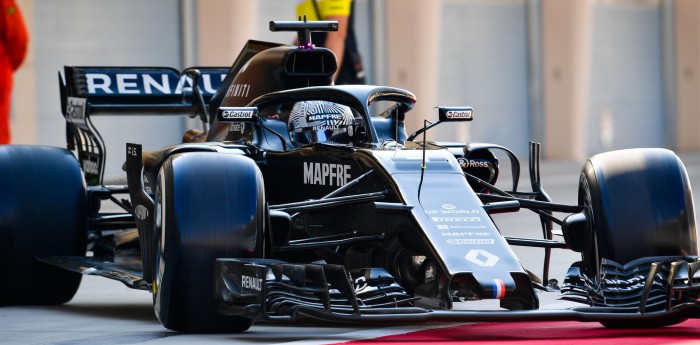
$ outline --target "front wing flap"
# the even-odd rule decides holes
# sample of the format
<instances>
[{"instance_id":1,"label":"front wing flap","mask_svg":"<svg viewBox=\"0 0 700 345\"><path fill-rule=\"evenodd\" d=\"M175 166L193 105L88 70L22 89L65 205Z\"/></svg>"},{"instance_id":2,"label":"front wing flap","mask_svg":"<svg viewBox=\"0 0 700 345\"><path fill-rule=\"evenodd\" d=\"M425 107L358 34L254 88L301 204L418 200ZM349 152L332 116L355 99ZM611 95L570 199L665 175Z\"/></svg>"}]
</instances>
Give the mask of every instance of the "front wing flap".
<instances>
[{"instance_id":1,"label":"front wing flap","mask_svg":"<svg viewBox=\"0 0 700 345\"><path fill-rule=\"evenodd\" d=\"M356 317L386 308L400 308L411 307L416 298L409 295L385 270L378 268L361 269L347 272L343 266L326 264L291 264L276 260L256 259L218 259L216 263L216 295L220 303L219 312L257 319L287 319L296 317L299 310L317 310L327 314L350 315Z\"/></svg>"},{"instance_id":2,"label":"front wing flap","mask_svg":"<svg viewBox=\"0 0 700 345\"><path fill-rule=\"evenodd\" d=\"M563 299L599 306L615 307L616 309L642 313L653 311L671 310L675 305L690 301L697 301L700 290L700 277L698 273L700 266L700 260L696 257L647 257L635 260L627 264L623 265L607 259L602 259L600 269L602 276L598 279L592 279L584 274L581 269L576 266L570 268L562 288Z\"/></svg>"}]
</instances>

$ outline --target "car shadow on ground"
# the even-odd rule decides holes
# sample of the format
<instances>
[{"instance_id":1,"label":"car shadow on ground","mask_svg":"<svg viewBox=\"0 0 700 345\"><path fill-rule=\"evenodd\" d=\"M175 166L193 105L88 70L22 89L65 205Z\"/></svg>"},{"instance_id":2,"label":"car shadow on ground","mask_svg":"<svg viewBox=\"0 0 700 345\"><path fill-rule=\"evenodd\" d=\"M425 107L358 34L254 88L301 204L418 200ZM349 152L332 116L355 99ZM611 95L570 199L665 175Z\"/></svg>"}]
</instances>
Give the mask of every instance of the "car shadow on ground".
<instances>
[{"instance_id":1,"label":"car shadow on ground","mask_svg":"<svg viewBox=\"0 0 700 345\"><path fill-rule=\"evenodd\" d=\"M45 307L56 311L74 314L87 317L95 317L120 320L119 319L141 322L147 322L160 325L154 313L152 305L146 304L127 303L123 304L93 304L80 303L76 304L68 304L60 306L50 307Z\"/></svg>"}]
</instances>

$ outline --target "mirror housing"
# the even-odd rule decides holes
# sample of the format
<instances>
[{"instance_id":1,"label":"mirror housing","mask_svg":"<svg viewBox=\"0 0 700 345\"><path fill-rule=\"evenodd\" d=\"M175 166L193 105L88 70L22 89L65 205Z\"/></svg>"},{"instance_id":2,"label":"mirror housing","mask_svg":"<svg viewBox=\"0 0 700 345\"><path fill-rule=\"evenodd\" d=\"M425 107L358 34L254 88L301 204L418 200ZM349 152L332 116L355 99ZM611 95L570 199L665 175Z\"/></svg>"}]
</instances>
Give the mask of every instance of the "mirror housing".
<instances>
[{"instance_id":1,"label":"mirror housing","mask_svg":"<svg viewBox=\"0 0 700 345\"><path fill-rule=\"evenodd\" d=\"M439 122L445 122L468 121L473 121L473 107L438 107Z\"/></svg>"},{"instance_id":2,"label":"mirror housing","mask_svg":"<svg viewBox=\"0 0 700 345\"><path fill-rule=\"evenodd\" d=\"M258 122L258 111L257 107L219 107L217 113L217 120L223 122Z\"/></svg>"}]
</instances>

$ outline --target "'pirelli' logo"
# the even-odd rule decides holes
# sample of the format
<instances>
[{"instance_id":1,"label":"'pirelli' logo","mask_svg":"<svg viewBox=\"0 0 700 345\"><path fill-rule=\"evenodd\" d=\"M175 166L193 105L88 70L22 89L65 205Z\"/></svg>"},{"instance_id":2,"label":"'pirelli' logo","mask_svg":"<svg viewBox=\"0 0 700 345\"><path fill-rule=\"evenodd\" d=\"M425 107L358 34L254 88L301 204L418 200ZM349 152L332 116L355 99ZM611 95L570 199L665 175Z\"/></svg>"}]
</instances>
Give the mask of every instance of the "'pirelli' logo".
<instances>
[{"instance_id":1,"label":"'pirelli' logo","mask_svg":"<svg viewBox=\"0 0 700 345\"><path fill-rule=\"evenodd\" d=\"M478 217L432 217L432 221L435 222L444 222L448 223L453 222L480 222L482 218Z\"/></svg>"}]
</instances>

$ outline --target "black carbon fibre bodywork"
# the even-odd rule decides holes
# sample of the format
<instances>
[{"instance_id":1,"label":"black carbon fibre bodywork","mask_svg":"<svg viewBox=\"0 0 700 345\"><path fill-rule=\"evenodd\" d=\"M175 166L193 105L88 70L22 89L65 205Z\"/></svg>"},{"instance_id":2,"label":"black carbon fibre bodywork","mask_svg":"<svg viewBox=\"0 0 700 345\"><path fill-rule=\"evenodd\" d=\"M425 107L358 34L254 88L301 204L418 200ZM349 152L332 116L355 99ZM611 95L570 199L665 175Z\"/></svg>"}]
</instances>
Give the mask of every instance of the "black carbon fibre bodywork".
<instances>
[{"instance_id":1,"label":"black carbon fibre bodywork","mask_svg":"<svg viewBox=\"0 0 700 345\"><path fill-rule=\"evenodd\" d=\"M440 124L462 125L475 119L472 107L437 107L438 121L410 134L403 123L418 99L410 91L388 86L364 85L333 86L331 80L336 67L333 53L328 49L250 41L231 68L191 68L184 71L151 67L65 67L66 83L61 82L63 112L67 122L68 148L74 151L87 181L87 249L93 256L41 256L38 260L73 271L107 277L154 294L156 313L166 327L181 331L246 330L253 320L283 321L303 317L338 322L502 321L557 320L599 321L611 325L670 324L687 317L700 317L697 231L689 182L683 165L672 151L649 149L609 153L592 157L581 172L579 204L567 205L551 201L540 179L540 144L530 143L527 169L530 177L527 192L520 188L521 162L511 150L496 144L426 141L426 132ZM204 130L183 135L183 142L147 152L138 144L126 143L126 185L103 185L104 148L90 116L121 115L187 115L201 120ZM295 143L286 120L294 103L302 101L328 101L349 107L355 122L343 142ZM491 217L494 213L530 211L541 221L541 238L504 237ZM573 265L561 289L549 280L550 249L566 248L582 253L582 261ZM513 251L514 244L544 249L541 279L524 268ZM590 305L560 310L541 310L537 291L563 294L561 298ZM492 310L455 310L455 303L468 304L482 300L497 301ZM331 26L296 22L279 26L305 31ZM503 161L510 167L511 181L498 181ZM111 201L123 212L101 212L100 204ZM630 236L637 236L634 247L624 243ZM555 225L561 233L563 240L554 239ZM135 228L137 236L119 236ZM635 212L646 212L632 221Z\"/></svg>"}]
</instances>

